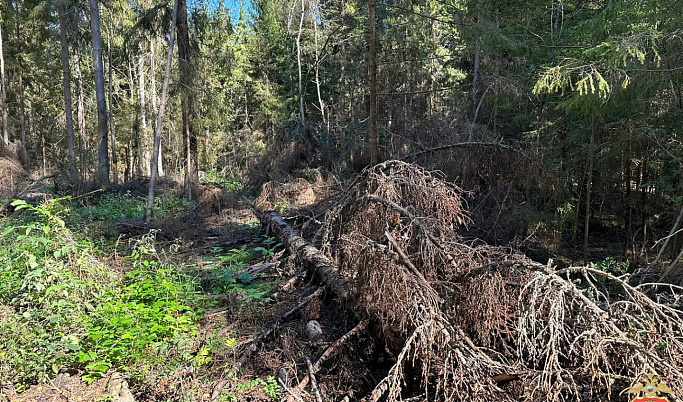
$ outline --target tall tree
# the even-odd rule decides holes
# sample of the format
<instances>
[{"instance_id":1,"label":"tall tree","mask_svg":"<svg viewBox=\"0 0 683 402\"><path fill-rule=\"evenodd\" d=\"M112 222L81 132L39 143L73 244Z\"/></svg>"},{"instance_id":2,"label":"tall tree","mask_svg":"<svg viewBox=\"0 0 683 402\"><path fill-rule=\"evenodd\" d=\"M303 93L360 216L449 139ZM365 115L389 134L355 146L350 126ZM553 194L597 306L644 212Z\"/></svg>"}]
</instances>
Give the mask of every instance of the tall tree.
<instances>
[{"instance_id":1,"label":"tall tree","mask_svg":"<svg viewBox=\"0 0 683 402\"><path fill-rule=\"evenodd\" d=\"M378 145L377 122L377 61L376 38L376 14L377 0L370 0L369 5L369 17L368 21L369 29L369 72L370 94L369 117L369 127L370 166L375 166L378 162Z\"/></svg>"},{"instance_id":2,"label":"tall tree","mask_svg":"<svg viewBox=\"0 0 683 402\"><path fill-rule=\"evenodd\" d=\"M302 77L302 65L301 44L301 40L303 25L305 14L305 5L304 0L301 0L301 13L300 18L299 27L296 40L297 58L298 78L298 90L299 106L299 110L301 125L305 125L304 99Z\"/></svg>"},{"instance_id":3,"label":"tall tree","mask_svg":"<svg viewBox=\"0 0 683 402\"><path fill-rule=\"evenodd\" d=\"M3 118L2 122L3 140L5 145L9 144L8 114L7 95L6 86L7 88L7 82L5 74L5 59L4 54L3 45L2 22L0 22L0 83L1 89L2 111Z\"/></svg>"},{"instance_id":4,"label":"tall tree","mask_svg":"<svg viewBox=\"0 0 683 402\"><path fill-rule=\"evenodd\" d=\"M89 0L90 10L91 34L92 38L94 74L98 122L98 169L97 180L100 185L106 186L110 185L109 164L108 133L106 98L102 52L102 45L99 8L98 0Z\"/></svg>"},{"instance_id":5,"label":"tall tree","mask_svg":"<svg viewBox=\"0 0 683 402\"><path fill-rule=\"evenodd\" d=\"M154 134L154 145L151 171L145 220L149 223L152 217L156 178L158 173L157 169L160 149L161 135L169 81L172 59L174 43L174 34L178 9L179 0L175 0L174 2L171 26L169 37L169 47L166 64L161 96Z\"/></svg>"},{"instance_id":6,"label":"tall tree","mask_svg":"<svg viewBox=\"0 0 683 402\"><path fill-rule=\"evenodd\" d=\"M65 109L67 146L69 158L69 175L72 180L76 180L78 176L75 147L71 89L71 80L70 63L67 30L67 22L65 5L63 1L58 0L58 7L61 46L61 58L63 73L63 86Z\"/></svg>"},{"instance_id":7,"label":"tall tree","mask_svg":"<svg viewBox=\"0 0 683 402\"><path fill-rule=\"evenodd\" d=\"M194 87L189 34L187 5L186 0L179 0L177 17L179 59L180 75L180 82L182 97L181 106L182 110L183 130L183 136L184 140L187 195L188 200L192 200L192 195L193 187L198 183L197 160L197 138L194 126L195 115L193 91L194 93Z\"/></svg>"},{"instance_id":8,"label":"tall tree","mask_svg":"<svg viewBox=\"0 0 683 402\"><path fill-rule=\"evenodd\" d=\"M17 1L15 4L15 23L16 35L17 67L19 91L19 107L20 129L25 170L30 173L30 161L28 155L27 148L28 144L27 140L26 123L25 100L25 87L23 77L24 66L22 53L23 49L23 41L21 27L21 2Z\"/></svg>"}]
</instances>

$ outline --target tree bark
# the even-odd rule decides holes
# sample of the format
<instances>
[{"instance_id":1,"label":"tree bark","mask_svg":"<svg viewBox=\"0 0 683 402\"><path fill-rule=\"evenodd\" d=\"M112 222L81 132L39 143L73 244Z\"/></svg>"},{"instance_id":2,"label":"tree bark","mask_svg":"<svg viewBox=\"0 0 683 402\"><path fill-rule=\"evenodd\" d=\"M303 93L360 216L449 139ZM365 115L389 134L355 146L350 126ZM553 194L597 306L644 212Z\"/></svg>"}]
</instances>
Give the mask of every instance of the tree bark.
<instances>
[{"instance_id":1,"label":"tree bark","mask_svg":"<svg viewBox=\"0 0 683 402\"><path fill-rule=\"evenodd\" d=\"M194 186L198 183L197 162L197 138L193 128L194 117L193 94L192 96L193 85L188 22L186 0L178 0L177 22L178 32L178 43L180 74L180 83L182 95L182 99L181 103L183 123L183 135L185 148L186 170L187 200L192 200L193 196L192 192Z\"/></svg>"},{"instance_id":2,"label":"tree bark","mask_svg":"<svg viewBox=\"0 0 683 402\"><path fill-rule=\"evenodd\" d=\"M114 183L118 183L118 159L116 147L116 137L115 126L113 116L113 71L112 48L111 44L112 40L112 35L110 30L109 34L108 47L108 115L109 129L111 137L111 159L113 170Z\"/></svg>"},{"instance_id":3,"label":"tree bark","mask_svg":"<svg viewBox=\"0 0 683 402\"><path fill-rule=\"evenodd\" d=\"M376 28L376 10L377 0L370 0L369 5L369 65L370 87L369 123L369 136L370 158L370 165L373 166L378 163L378 144L377 121L377 83Z\"/></svg>"},{"instance_id":4,"label":"tree bark","mask_svg":"<svg viewBox=\"0 0 683 402\"><path fill-rule=\"evenodd\" d=\"M591 200L594 159L594 146L596 126L596 119L593 115L592 120L590 137L588 155L588 167L586 187L585 217L584 224L583 253L584 265L588 264L589 253L588 251L589 229L591 206Z\"/></svg>"},{"instance_id":5,"label":"tree bark","mask_svg":"<svg viewBox=\"0 0 683 402\"><path fill-rule=\"evenodd\" d=\"M322 16L314 15L312 19L314 31L315 57L315 81L318 100L320 110L321 114L321 119L323 126L326 126L325 106L322 99L321 90L319 69L320 59L320 53L318 41L318 21L322 19ZM315 9L320 10L319 6L316 6ZM329 132L329 125L327 129Z\"/></svg>"},{"instance_id":6,"label":"tree bark","mask_svg":"<svg viewBox=\"0 0 683 402\"><path fill-rule=\"evenodd\" d=\"M305 124L304 101L302 79L302 71L301 52L301 48L300 44L303 26L305 7L304 0L301 0L301 14L299 28L296 40L297 55L298 75L299 104L299 108L301 124L303 127Z\"/></svg>"},{"instance_id":7,"label":"tree bark","mask_svg":"<svg viewBox=\"0 0 683 402\"><path fill-rule=\"evenodd\" d=\"M140 132L139 137L138 154L142 172L151 177L152 171L152 167L148 135L147 116L147 110L145 89L144 54L141 54L139 58L138 73L139 120L140 124L139 131Z\"/></svg>"},{"instance_id":8,"label":"tree bark","mask_svg":"<svg viewBox=\"0 0 683 402\"><path fill-rule=\"evenodd\" d=\"M97 183L101 186L109 186L110 182L109 167L108 132L106 100L102 55L102 43L100 25L99 7L98 0L89 0L91 23L91 31L93 51L94 67L94 75L97 104L98 126L98 166Z\"/></svg>"},{"instance_id":9,"label":"tree bark","mask_svg":"<svg viewBox=\"0 0 683 402\"><path fill-rule=\"evenodd\" d=\"M7 145L9 144L8 111L6 93L6 81L5 72L4 55L3 44L2 29L2 25L0 22L0 77L2 104L2 108L3 118L2 122L3 138L4 144Z\"/></svg>"},{"instance_id":10,"label":"tree bark","mask_svg":"<svg viewBox=\"0 0 683 402\"><path fill-rule=\"evenodd\" d=\"M85 179L85 174L89 169L89 159L87 155L88 143L85 121L84 101L83 78L80 63L80 47L78 42L74 48L74 64L77 95L77 122L79 137L80 158L81 172Z\"/></svg>"},{"instance_id":11,"label":"tree bark","mask_svg":"<svg viewBox=\"0 0 683 402\"><path fill-rule=\"evenodd\" d=\"M30 174L30 164L28 150L28 143L26 129L25 96L25 89L23 81L23 74L24 66L22 54L23 50L23 39L21 34L20 13L20 5L18 1L15 5L16 21L17 52L18 72L19 96L19 103L20 125L21 137L24 163L26 171Z\"/></svg>"},{"instance_id":12,"label":"tree bark","mask_svg":"<svg viewBox=\"0 0 683 402\"><path fill-rule=\"evenodd\" d=\"M145 219L148 224L151 220L154 200L155 185L157 173L157 163L159 154L161 133L162 129L164 112L166 103L168 87L174 44L174 34L178 9L179 0L175 0L173 10L172 23L169 38L169 49L166 63L164 79L158 114L156 122L154 137L154 147L152 161L152 165L148 195L148 199Z\"/></svg>"},{"instance_id":13,"label":"tree bark","mask_svg":"<svg viewBox=\"0 0 683 402\"><path fill-rule=\"evenodd\" d=\"M151 87L150 96L152 104L152 110L157 110L157 103L156 80L156 76L154 44L154 40L150 40L150 59L151 75L150 79L151 83ZM157 172L159 176L164 176L163 161L162 153L164 148L160 146L159 151L159 156L157 162Z\"/></svg>"},{"instance_id":14,"label":"tree bark","mask_svg":"<svg viewBox=\"0 0 683 402\"><path fill-rule=\"evenodd\" d=\"M289 248L291 253L297 255L306 266L322 284L326 286L333 294L343 300L352 297L350 278L341 275L333 263L320 251L299 235L297 231L283 220L277 213L270 211L257 211L257 215L263 227L267 227L271 233L275 235Z\"/></svg>"},{"instance_id":15,"label":"tree bark","mask_svg":"<svg viewBox=\"0 0 683 402\"><path fill-rule=\"evenodd\" d=\"M485 95L484 94L479 102L477 102L477 95L479 91L479 84L481 72L481 38L477 38L475 46L474 62L474 66L472 86L472 108L474 108L473 118L469 134L468 141L473 141L473 127L476 123L476 119L482 102ZM480 24L480 16L477 19L477 24Z\"/></svg>"},{"instance_id":16,"label":"tree bark","mask_svg":"<svg viewBox=\"0 0 683 402\"><path fill-rule=\"evenodd\" d=\"M61 47L61 56L63 75L63 88L65 104L67 146L69 158L69 164L68 169L71 180L77 180L78 174L76 164L76 160L74 136L74 130L72 106L71 89L71 80L68 45L68 40L66 28L67 24L65 7L62 2L58 2L58 7Z\"/></svg>"}]
</instances>

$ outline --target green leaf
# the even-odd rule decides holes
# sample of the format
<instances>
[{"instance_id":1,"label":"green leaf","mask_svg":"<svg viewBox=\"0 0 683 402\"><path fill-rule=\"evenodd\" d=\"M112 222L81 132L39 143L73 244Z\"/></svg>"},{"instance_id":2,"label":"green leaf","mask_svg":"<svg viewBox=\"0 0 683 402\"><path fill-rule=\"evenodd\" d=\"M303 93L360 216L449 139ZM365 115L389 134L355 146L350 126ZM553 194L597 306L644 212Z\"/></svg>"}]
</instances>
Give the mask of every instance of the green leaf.
<instances>
[{"instance_id":1,"label":"green leaf","mask_svg":"<svg viewBox=\"0 0 683 402\"><path fill-rule=\"evenodd\" d=\"M19 210L24 209L31 207L25 200L15 199L17 200L12 201L11 206L15 207L15 210Z\"/></svg>"}]
</instances>

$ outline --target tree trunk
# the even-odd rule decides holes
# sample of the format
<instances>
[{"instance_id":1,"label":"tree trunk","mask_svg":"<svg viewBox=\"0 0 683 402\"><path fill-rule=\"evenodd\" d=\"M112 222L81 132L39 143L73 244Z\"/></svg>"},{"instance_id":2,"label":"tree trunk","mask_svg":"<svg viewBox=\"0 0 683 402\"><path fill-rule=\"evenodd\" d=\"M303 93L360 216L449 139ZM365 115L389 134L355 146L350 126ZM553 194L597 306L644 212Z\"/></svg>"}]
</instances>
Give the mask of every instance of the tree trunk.
<instances>
[{"instance_id":1,"label":"tree trunk","mask_svg":"<svg viewBox=\"0 0 683 402\"><path fill-rule=\"evenodd\" d=\"M24 66L22 54L23 50L23 39L21 34L20 21L20 6L18 1L15 8L16 16L16 23L17 49L18 74L19 94L19 103L20 125L21 137L24 163L26 171L30 174L30 164L28 150L28 145L26 129L25 106L25 90L23 80L23 74Z\"/></svg>"},{"instance_id":2,"label":"tree trunk","mask_svg":"<svg viewBox=\"0 0 683 402\"><path fill-rule=\"evenodd\" d=\"M185 148L186 168L187 199L192 200L192 195L193 187L198 183L197 164L197 140L193 125L194 119L192 66L191 63L188 20L187 15L187 7L186 0L178 0L177 22L178 30L178 42L181 90L183 95L181 104L183 121L183 135Z\"/></svg>"},{"instance_id":3,"label":"tree trunk","mask_svg":"<svg viewBox=\"0 0 683 402\"><path fill-rule=\"evenodd\" d=\"M584 224L583 254L584 264L587 265L589 256L588 248L590 216L591 210L591 198L593 174L594 156L594 146L596 126L596 120L594 115L592 118L588 155L588 167L586 187L585 217Z\"/></svg>"},{"instance_id":4,"label":"tree trunk","mask_svg":"<svg viewBox=\"0 0 683 402\"><path fill-rule=\"evenodd\" d=\"M150 79L151 83L151 87L150 96L152 104L152 110L157 110L157 101L155 63L154 40L150 40L150 57L151 75ZM163 158L162 155L163 147L160 146L159 151L159 156L157 162L157 172L160 177L165 175L162 162Z\"/></svg>"},{"instance_id":5,"label":"tree trunk","mask_svg":"<svg viewBox=\"0 0 683 402\"><path fill-rule=\"evenodd\" d=\"M631 172L630 149L629 149L626 156L624 168L625 194L625 201L626 207L624 223L626 234L623 247L623 257L627 259L628 253L628 246L632 236L632 217L631 184ZM663 249L666 248L666 241ZM677 220L676 227L678 224Z\"/></svg>"},{"instance_id":6,"label":"tree trunk","mask_svg":"<svg viewBox=\"0 0 683 402\"><path fill-rule=\"evenodd\" d=\"M2 25L0 22L0 79L3 119L2 123L3 137L4 144L8 146L9 142L8 113L7 99L6 96L6 84L4 58L3 42L2 31Z\"/></svg>"},{"instance_id":7,"label":"tree trunk","mask_svg":"<svg viewBox=\"0 0 683 402\"><path fill-rule=\"evenodd\" d=\"M378 144L377 121L377 80L376 49L376 8L377 0L370 0L369 5L369 65L370 87L369 123L369 136L370 158L370 165L373 166L378 163Z\"/></svg>"},{"instance_id":8,"label":"tree trunk","mask_svg":"<svg viewBox=\"0 0 683 402\"><path fill-rule=\"evenodd\" d=\"M321 114L321 120L324 127L326 125L325 108L324 103L322 99L321 90L319 68L320 60L318 38L318 22L323 18L315 14L312 19L314 30L315 56L315 81L318 100L320 110ZM319 7L316 8L319 10ZM327 129L329 130L329 126Z\"/></svg>"},{"instance_id":9,"label":"tree trunk","mask_svg":"<svg viewBox=\"0 0 683 402\"><path fill-rule=\"evenodd\" d=\"M71 79L68 47L66 11L63 3L59 1L58 6L61 46L61 53L63 76L63 88L65 104L66 124L66 130L67 146L69 158L69 165L68 169L70 178L74 181L78 179L78 173L76 165L76 160L74 136L74 132L71 91Z\"/></svg>"},{"instance_id":10,"label":"tree trunk","mask_svg":"<svg viewBox=\"0 0 683 402\"><path fill-rule=\"evenodd\" d=\"M270 232L279 238L282 243L286 244L292 254L294 254L309 268L310 272L336 296L342 299L345 299L352 295L349 288L350 284L350 278L340 274L332 262L320 251L300 236L298 232L274 212L267 212L257 211L257 215L263 227L269 228Z\"/></svg>"},{"instance_id":11,"label":"tree trunk","mask_svg":"<svg viewBox=\"0 0 683 402\"><path fill-rule=\"evenodd\" d=\"M88 144L87 134L85 120L83 80L80 63L80 47L77 43L74 49L74 65L76 77L75 77L77 88L77 123L79 135L80 160L81 168L81 173L84 179L89 169Z\"/></svg>"},{"instance_id":12,"label":"tree trunk","mask_svg":"<svg viewBox=\"0 0 683 402\"><path fill-rule=\"evenodd\" d=\"M118 158L116 148L116 137L115 126L113 116L113 71L112 48L111 44L112 40L111 32L109 32L108 49L108 115L109 129L111 137L111 159L113 170L114 183L118 183Z\"/></svg>"},{"instance_id":13,"label":"tree trunk","mask_svg":"<svg viewBox=\"0 0 683 402\"><path fill-rule=\"evenodd\" d=\"M138 88L139 110L138 112L140 125L139 130L139 136L138 153L142 172L151 177L152 169L151 157L149 143L149 135L146 116L147 112L146 98L145 89L144 54L141 54L139 58L138 73ZM153 140L151 142L153 145Z\"/></svg>"},{"instance_id":14,"label":"tree trunk","mask_svg":"<svg viewBox=\"0 0 683 402\"><path fill-rule=\"evenodd\" d=\"M472 97L473 119L471 125L469 134L468 141L473 141L473 128L476 123L476 119L483 100L485 93L479 102L477 102L477 95L479 91L479 84L481 72L480 62L481 56L481 40L479 37L476 41L475 49L474 62L474 67L472 87ZM479 18L477 18L477 24L481 23L479 22Z\"/></svg>"},{"instance_id":15,"label":"tree trunk","mask_svg":"<svg viewBox=\"0 0 683 402\"><path fill-rule=\"evenodd\" d=\"M648 222L647 189L647 183L649 182L648 171L648 150L646 146L643 157L641 168L642 168L641 191L641 200L642 204L641 211L642 231L643 235L641 244L640 255L642 257L646 255L647 249Z\"/></svg>"},{"instance_id":16,"label":"tree trunk","mask_svg":"<svg viewBox=\"0 0 683 402\"><path fill-rule=\"evenodd\" d=\"M154 200L155 185L157 173L157 163L159 155L160 143L163 121L165 107L167 95L170 72L172 60L174 41L174 34L178 9L178 4L179 0L175 0L173 10L172 23L169 38L169 48L165 70L164 80L162 88L162 93L159 106L159 110L156 122L154 137L154 146L152 162L152 171L150 176L150 180L145 222L149 223L152 217L152 212Z\"/></svg>"},{"instance_id":17,"label":"tree trunk","mask_svg":"<svg viewBox=\"0 0 683 402\"><path fill-rule=\"evenodd\" d=\"M304 100L302 80L301 48L300 44L303 26L305 7L304 0L301 0L301 14L299 28L296 41L297 53L298 77L299 102L299 106L301 125L303 126L305 125L304 104Z\"/></svg>"},{"instance_id":18,"label":"tree trunk","mask_svg":"<svg viewBox=\"0 0 683 402\"><path fill-rule=\"evenodd\" d=\"M91 27L92 44L93 48L94 70L95 89L97 102L98 128L98 166L97 183L101 186L109 186L110 182L109 169L108 128L107 120L106 99L102 55L102 45L100 25L99 7L98 0L89 0L90 7Z\"/></svg>"}]
</instances>

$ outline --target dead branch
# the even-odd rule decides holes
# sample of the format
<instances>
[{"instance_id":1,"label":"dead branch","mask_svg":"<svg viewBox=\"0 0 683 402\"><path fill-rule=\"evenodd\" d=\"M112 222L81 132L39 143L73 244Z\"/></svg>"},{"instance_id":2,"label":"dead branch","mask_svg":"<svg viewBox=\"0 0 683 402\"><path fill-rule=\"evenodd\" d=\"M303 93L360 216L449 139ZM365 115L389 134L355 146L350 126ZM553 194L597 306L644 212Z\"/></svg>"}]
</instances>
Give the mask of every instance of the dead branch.
<instances>
[{"instance_id":1,"label":"dead branch","mask_svg":"<svg viewBox=\"0 0 683 402\"><path fill-rule=\"evenodd\" d=\"M291 252L299 257L302 261L318 278L323 285L324 285L338 297L344 298L348 296L349 290L349 278L341 276L332 263L326 256L297 233L298 232L273 211L265 212L257 211L257 214L263 226L266 227L282 241L287 245Z\"/></svg>"},{"instance_id":2,"label":"dead branch","mask_svg":"<svg viewBox=\"0 0 683 402\"><path fill-rule=\"evenodd\" d=\"M427 281L419 270L413 264L405 253L396 242L388 231L385 231L384 234L387 239L404 262L411 270L423 283L427 284Z\"/></svg>"},{"instance_id":3,"label":"dead branch","mask_svg":"<svg viewBox=\"0 0 683 402\"><path fill-rule=\"evenodd\" d=\"M495 147L515 152L524 155L524 152L520 150L505 144L499 141L495 142L486 142L469 141L465 142L457 143L427 149L413 153L403 158L406 160L410 160L421 155L434 152L456 148L484 147Z\"/></svg>"},{"instance_id":4,"label":"dead branch","mask_svg":"<svg viewBox=\"0 0 683 402\"><path fill-rule=\"evenodd\" d=\"M233 368L232 372L239 372L241 367L247 359L263 342L265 338L277 328L282 322L308 303L315 298L321 295L324 288L318 288L296 306L288 311L275 322L268 327L254 339L242 344L238 345L238 349L240 346L249 345L241 352L240 357ZM214 401L219 397L223 389L229 380L228 378L221 378L216 384L213 389L211 400Z\"/></svg>"},{"instance_id":5,"label":"dead branch","mask_svg":"<svg viewBox=\"0 0 683 402\"><path fill-rule=\"evenodd\" d=\"M311 362L309 357L305 355L305 361L307 365L309 373L309 377L311 385L311 387L314 392L315 397L317 402L322 402L322 398L318 387L314 372L314 369Z\"/></svg>"},{"instance_id":6,"label":"dead branch","mask_svg":"<svg viewBox=\"0 0 683 402\"><path fill-rule=\"evenodd\" d=\"M327 348L321 355L313 365L313 369L312 371L314 374L318 372L322 366L323 363L342 345L350 338L357 333L365 329L370 321L364 320L357 324L354 328L349 331ZM304 377L300 383L290 392L291 396L287 400L287 402L292 402L296 399L300 399L298 395L301 393L308 383L309 379L308 377Z\"/></svg>"},{"instance_id":7,"label":"dead branch","mask_svg":"<svg viewBox=\"0 0 683 402\"><path fill-rule=\"evenodd\" d=\"M673 388L683 388L683 312L648 296L623 278L588 267L574 267L556 271L551 264L541 265L512 250L465 242L458 232L469 222L460 190L417 166L391 160L364 171L335 206L325 216L320 234L323 252L308 243L273 212L263 213L262 219L323 284L328 284L333 295L351 305L359 316L374 323L395 360L388 373L378 384L365 401L394 400L416 396L432 401L525 401L612 400L624 389L630 387L643 372L654 371ZM407 395L408 374L417 372L420 384L411 384L412 395ZM498 386L510 380L519 382L503 392ZM669 297L679 297L677 288L667 287ZM303 378L293 395L307 384ZM309 372L318 370L318 361Z\"/></svg>"}]
</instances>

